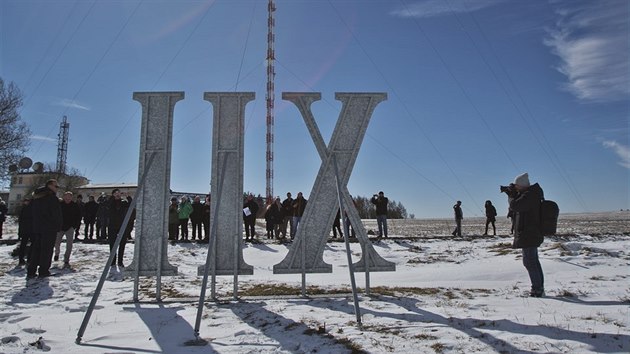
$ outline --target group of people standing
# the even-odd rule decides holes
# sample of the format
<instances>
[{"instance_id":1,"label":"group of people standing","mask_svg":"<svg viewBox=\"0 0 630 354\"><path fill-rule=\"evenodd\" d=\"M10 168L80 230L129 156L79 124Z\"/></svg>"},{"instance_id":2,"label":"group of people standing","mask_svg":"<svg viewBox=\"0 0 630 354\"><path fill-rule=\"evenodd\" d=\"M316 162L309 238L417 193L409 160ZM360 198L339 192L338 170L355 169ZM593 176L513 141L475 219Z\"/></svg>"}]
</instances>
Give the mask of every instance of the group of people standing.
<instances>
[{"instance_id":1,"label":"group of people standing","mask_svg":"<svg viewBox=\"0 0 630 354\"><path fill-rule=\"evenodd\" d=\"M189 241L189 230L188 228L189 220L192 225L192 235L191 240L208 240L209 236L210 210L210 196L206 196L205 203L201 203L201 196L194 196L192 204L187 196L183 196L179 199L173 195L168 211L168 218L169 224L168 232L169 240L174 241L180 240L185 241Z\"/></svg>"},{"instance_id":2,"label":"group of people standing","mask_svg":"<svg viewBox=\"0 0 630 354\"><path fill-rule=\"evenodd\" d=\"M293 240L295 236L308 202L304 197L302 192L298 192L296 199L292 198L292 194L288 191L286 199L281 202L280 197L276 197L273 201L266 206L264 216L266 223L266 235L269 240L275 238L283 241L287 241L287 228L288 226L290 239ZM243 210L243 218L246 232L245 241L253 240L255 233L254 226L256 217L258 210L258 206L252 195L248 195Z\"/></svg>"},{"instance_id":3,"label":"group of people standing","mask_svg":"<svg viewBox=\"0 0 630 354\"><path fill-rule=\"evenodd\" d=\"M74 194L70 191L65 192L60 200L57 196L59 185L55 179L49 179L45 185L36 189L31 196L24 198L18 221L18 238L20 242L18 255L20 265L26 265L27 273L27 278L51 276L50 269L52 262L60 259L62 242L65 238L65 251L63 255L64 268L69 268L73 245L73 241L77 239L82 218L85 222L85 239L92 238L88 231L90 223L90 216L85 211L93 207L94 198L90 196L90 202L83 205L81 195L74 198ZM107 231L110 250L112 250L130 205L131 197L122 198L119 189L114 189L109 197L102 203L107 205L108 217ZM112 264L124 267L123 259L126 242L131 235L135 218L135 210L133 210L129 221L123 233L117 253Z\"/></svg>"}]
</instances>

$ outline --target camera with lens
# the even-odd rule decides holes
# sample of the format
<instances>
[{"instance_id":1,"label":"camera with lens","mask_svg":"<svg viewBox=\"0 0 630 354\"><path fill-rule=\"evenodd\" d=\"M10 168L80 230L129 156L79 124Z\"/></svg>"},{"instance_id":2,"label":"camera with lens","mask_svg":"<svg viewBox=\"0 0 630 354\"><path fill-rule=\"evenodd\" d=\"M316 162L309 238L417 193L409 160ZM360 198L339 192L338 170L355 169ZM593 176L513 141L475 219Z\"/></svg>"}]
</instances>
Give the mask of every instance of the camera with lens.
<instances>
[{"instance_id":1,"label":"camera with lens","mask_svg":"<svg viewBox=\"0 0 630 354\"><path fill-rule=\"evenodd\" d=\"M517 196L518 192L514 184L513 185L512 183L507 186L500 186L500 192L502 193L506 193L508 196L509 197L513 198Z\"/></svg>"}]
</instances>

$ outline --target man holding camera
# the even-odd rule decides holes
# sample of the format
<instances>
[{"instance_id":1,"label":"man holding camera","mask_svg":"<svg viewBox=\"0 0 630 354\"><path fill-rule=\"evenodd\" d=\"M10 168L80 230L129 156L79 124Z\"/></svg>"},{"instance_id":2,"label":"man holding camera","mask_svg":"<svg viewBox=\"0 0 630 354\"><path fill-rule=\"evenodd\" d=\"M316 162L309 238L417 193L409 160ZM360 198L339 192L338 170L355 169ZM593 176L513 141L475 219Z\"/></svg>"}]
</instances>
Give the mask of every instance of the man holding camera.
<instances>
[{"instance_id":1,"label":"man holding camera","mask_svg":"<svg viewBox=\"0 0 630 354\"><path fill-rule=\"evenodd\" d=\"M376 216L379 232L379 237L388 238L387 221L387 214L388 198L384 196L384 192L380 191L378 194L374 194L372 198L371 197L371 201L376 207Z\"/></svg>"},{"instance_id":2,"label":"man holding camera","mask_svg":"<svg viewBox=\"0 0 630 354\"><path fill-rule=\"evenodd\" d=\"M541 231L540 208L541 202L544 197L543 189L538 184L530 185L528 174L525 173L516 177L514 184L517 193L514 199L510 201L510 208L514 213L514 237L513 248L522 248L523 263L528 272L532 284L530 294L531 297L544 297L544 277L542 268L539 261L537 249L543 243L543 236Z\"/></svg>"}]
</instances>

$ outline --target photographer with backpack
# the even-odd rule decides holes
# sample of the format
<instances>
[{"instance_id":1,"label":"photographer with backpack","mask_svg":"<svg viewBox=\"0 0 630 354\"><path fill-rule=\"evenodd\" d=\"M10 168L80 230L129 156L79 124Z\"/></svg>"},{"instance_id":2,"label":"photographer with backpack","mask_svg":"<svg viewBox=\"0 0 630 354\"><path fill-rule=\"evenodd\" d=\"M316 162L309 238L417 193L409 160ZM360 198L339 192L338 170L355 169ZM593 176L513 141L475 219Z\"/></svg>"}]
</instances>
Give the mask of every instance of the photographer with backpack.
<instances>
[{"instance_id":1,"label":"photographer with backpack","mask_svg":"<svg viewBox=\"0 0 630 354\"><path fill-rule=\"evenodd\" d=\"M529 295L532 297L544 297L544 278L543 271L538 256L538 247L543 243L543 233L541 229L541 202L544 198L544 194L542 189L538 183L530 185L528 174L524 173L516 177L514 184L515 188L518 193L514 199L510 201L510 208L514 213L514 237L513 248L522 248L523 263L529 274L531 282L531 290Z\"/></svg>"}]
</instances>

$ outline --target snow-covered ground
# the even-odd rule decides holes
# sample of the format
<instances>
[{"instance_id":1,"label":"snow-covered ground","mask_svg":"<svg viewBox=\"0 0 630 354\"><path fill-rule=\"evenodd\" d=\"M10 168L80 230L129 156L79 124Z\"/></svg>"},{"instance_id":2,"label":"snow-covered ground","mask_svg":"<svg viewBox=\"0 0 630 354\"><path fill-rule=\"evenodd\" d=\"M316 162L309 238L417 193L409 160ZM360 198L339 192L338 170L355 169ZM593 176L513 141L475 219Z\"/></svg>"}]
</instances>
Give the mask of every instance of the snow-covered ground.
<instances>
[{"instance_id":1,"label":"snow-covered ground","mask_svg":"<svg viewBox=\"0 0 630 354\"><path fill-rule=\"evenodd\" d=\"M356 273L357 284L362 292L359 299L362 327L358 327L352 298L344 242L328 242L324 255L325 261L333 265L333 274L307 274L308 299L300 297L301 275L273 275L272 268L287 254L287 246L276 244L260 237L261 243L244 245L245 261L254 266L254 276L239 276L239 301L232 301L233 277L218 277L217 292L222 301L205 303L199 335L208 342L205 346L191 346L202 279L196 275L197 266L205 263L207 244L190 243L168 245L169 262L179 268L178 276L162 278L162 302L155 302L155 278L140 278L140 303L132 303L133 278L112 277L105 284L79 346L75 340L108 255L107 244L75 243L71 261L73 270L63 270L61 262L53 262L57 276L26 283L25 273L11 253L15 247L9 240L16 238L16 228L12 220L5 224L5 234L0 249L0 339L0 353L30 353L44 351L55 353L373 353L393 352L398 353L531 353L630 353L630 212L561 215L559 236L547 239L539 250L545 276L546 298L523 297L529 288L529 281L518 250L512 250L507 221L501 218L498 229L500 236L483 237L483 219L465 218L463 238L451 238L452 220L390 220L390 240L373 241L376 251L386 259L396 263L396 272L370 273L371 296L365 295L365 274ZM360 256L359 243L352 243L353 261ZM364 220L367 230L375 230L374 220ZM133 244L127 244L126 257L133 257Z\"/></svg>"}]
</instances>

